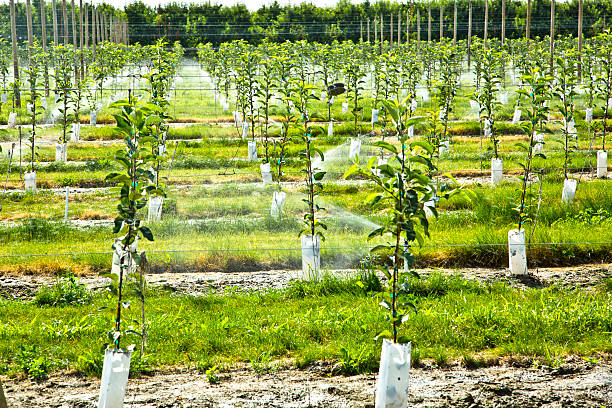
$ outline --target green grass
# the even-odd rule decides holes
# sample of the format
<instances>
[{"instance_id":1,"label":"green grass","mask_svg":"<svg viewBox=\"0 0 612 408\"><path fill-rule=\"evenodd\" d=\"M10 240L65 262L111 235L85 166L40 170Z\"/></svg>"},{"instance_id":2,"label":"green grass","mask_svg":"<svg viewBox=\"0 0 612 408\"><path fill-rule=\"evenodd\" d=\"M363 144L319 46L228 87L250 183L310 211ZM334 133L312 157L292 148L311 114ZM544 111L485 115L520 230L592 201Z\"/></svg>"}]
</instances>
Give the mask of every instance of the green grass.
<instances>
[{"instance_id":1,"label":"green grass","mask_svg":"<svg viewBox=\"0 0 612 408\"><path fill-rule=\"evenodd\" d=\"M147 300L148 352L145 361L135 358L135 370L171 366L188 366L206 369L215 366L226 368L246 362L255 370L269 370L288 361L301 368L315 361L336 361L337 371L348 373L376 371L381 346L373 337L388 325L379 309L380 292L367 292L355 283L363 277L341 279L327 277L325 281L310 284L302 283L281 291L243 293L234 291L198 296L173 295L158 291L150 292ZM502 283L482 284L455 276L433 275L419 282L410 280L414 293L402 296L414 302L419 310L400 330L401 341L413 341L413 360L432 359L440 364L470 356L514 357L525 356L546 362L551 354L562 360L567 355L591 356L611 352L612 312L609 307L612 294L604 288L593 291L555 288L518 290ZM42 366L49 370L74 369L89 374L99 374L103 347L113 323L112 311L115 300L110 294L98 294L87 305L38 306L34 303L0 300L0 371L11 374ZM132 319L139 319L138 301L132 298L132 307L124 313L125 328ZM33 353L27 363L17 358L15 351L21 346ZM122 340L124 345L138 342L136 335L129 335Z\"/></svg>"}]
</instances>

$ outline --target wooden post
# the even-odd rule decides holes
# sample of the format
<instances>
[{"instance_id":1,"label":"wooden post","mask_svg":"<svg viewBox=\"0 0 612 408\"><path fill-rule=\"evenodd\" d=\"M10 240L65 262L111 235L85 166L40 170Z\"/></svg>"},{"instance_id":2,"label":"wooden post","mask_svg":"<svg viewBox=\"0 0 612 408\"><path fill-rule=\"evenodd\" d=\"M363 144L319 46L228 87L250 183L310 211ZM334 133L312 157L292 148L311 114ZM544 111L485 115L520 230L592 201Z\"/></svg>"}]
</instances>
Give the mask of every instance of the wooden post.
<instances>
[{"instance_id":1,"label":"wooden post","mask_svg":"<svg viewBox=\"0 0 612 408\"><path fill-rule=\"evenodd\" d=\"M488 0L485 0L485 5L484 24L484 37L483 39L485 49L487 47L488 31Z\"/></svg>"},{"instance_id":2,"label":"wooden post","mask_svg":"<svg viewBox=\"0 0 612 408\"><path fill-rule=\"evenodd\" d=\"M391 12L390 15L390 31L389 40L389 44L392 45L393 41L393 32L394 34L393 25L393 12Z\"/></svg>"},{"instance_id":3,"label":"wooden post","mask_svg":"<svg viewBox=\"0 0 612 408\"><path fill-rule=\"evenodd\" d=\"M76 25L76 15L75 4L74 0L71 1L71 6L72 26L72 32L73 36L72 41L74 47L75 53L77 49L78 51L78 43Z\"/></svg>"},{"instance_id":4,"label":"wooden post","mask_svg":"<svg viewBox=\"0 0 612 408\"><path fill-rule=\"evenodd\" d=\"M471 53L472 31L472 0L469 1L468 18L468 23L467 44L467 55L468 69L470 68L471 60Z\"/></svg>"},{"instance_id":5,"label":"wooden post","mask_svg":"<svg viewBox=\"0 0 612 408\"><path fill-rule=\"evenodd\" d=\"M33 36L32 17L31 4L30 0L26 0L26 6L27 24L28 46L28 54L29 64L31 64L32 60L32 54L34 42L33 41Z\"/></svg>"},{"instance_id":6,"label":"wooden post","mask_svg":"<svg viewBox=\"0 0 612 408\"><path fill-rule=\"evenodd\" d=\"M381 55L383 50L384 36L384 19L382 14L381 13L380 28L380 45Z\"/></svg>"},{"instance_id":7,"label":"wooden post","mask_svg":"<svg viewBox=\"0 0 612 408\"><path fill-rule=\"evenodd\" d=\"M582 61L581 63L582 58L581 54L582 52L583 32L582 26L583 22L583 0L579 0L578 19L578 77L580 81L582 77Z\"/></svg>"},{"instance_id":8,"label":"wooden post","mask_svg":"<svg viewBox=\"0 0 612 408\"><path fill-rule=\"evenodd\" d=\"M96 8L93 4L91 7L91 33L92 55L92 62L96 60L96 53L97 35L97 31L96 22L97 24L96 15Z\"/></svg>"},{"instance_id":9,"label":"wooden post","mask_svg":"<svg viewBox=\"0 0 612 408\"><path fill-rule=\"evenodd\" d=\"M378 42L378 19L376 16L374 19L374 43L377 44Z\"/></svg>"},{"instance_id":10,"label":"wooden post","mask_svg":"<svg viewBox=\"0 0 612 408\"><path fill-rule=\"evenodd\" d=\"M401 42L401 11L402 10L398 11L397 24L397 43L400 44Z\"/></svg>"},{"instance_id":11,"label":"wooden post","mask_svg":"<svg viewBox=\"0 0 612 408\"><path fill-rule=\"evenodd\" d=\"M453 44L456 45L457 39L457 4L456 0L454 1L453 20Z\"/></svg>"},{"instance_id":12,"label":"wooden post","mask_svg":"<svg viewBox=\"0 0 612 408\"><path fill-rule=\"evenodd\" d=\"M501 40L502 46L505 42L505 33L506 13L506 0L501 0Z\"/></svg>"},{"instance_id":13,"label":"wooden post","mask_svg":"<svg viewBox=\"0 0 612 408\"><path fill-rule=\"evenodd\" d=\"M409 11L406 16L406 43L409 44L410 42L410 18L411 20L413 10L411 4Z\"/></svg>"},{"instance_id":14,"label":"wooden post","mask_svg":"<svg viewBox=\"0 0 612 408\"><path fill-rule=\"evenodd\" d=\"M360 20L360 42L363 42L363 20Z\"/></svg>"},{"instance_id":15,"label":"wooden post","mask_svg":"<svg viewBox=\"0 0 612 408\"><path fill-rule=\"evenodd\" d=\"M428 6L428 43L432 42L431 41L431 6Z\"/></svg>"},{"instance_id":16,"label":"wooden post","mask_svg":"<svg viewBox=\"0 0 612 408\"><path fill-rule=\"evenodd\" d=\"M62 32L63 36L63 41L64 45L68 45L68 20L67 13L66 0L62 0L62 12L63 28Z\"/></svg>"},{"instance_id":17,"label":"wooden post","mask_svg":"<svg viewBox=\"0 0 612 408\"><path fill-rule=\"evenodd\" d=\"M52 0L52 10L53 28L53 32L54 44L56 47L59 43L58 27L57 14L56 0Z\"/></svg>"},{"instance_id":18,"label":"wooden post","mask_svg":"<svg viewBox=\"0 0 612 408\"><path fill-rule=\"evenodd\" d=\"M40 0L40 5L41 9L40 14L41 14L40 18L41 22L41 34L42 40L41 38L43 53L46 54L47 52L47 44L46 21L46 9L44 0ZM48 97L49 95L49 79L48 64L44 64L44 76L45 92L45 96Z\"/></svg>"},{"instance_id":19,"label":"wooden post","mask_svg":"<svg viewBox=\"0 0 612 408\"><path fill-rule=\"evenodd\" d=\"M417 19L416 23L417 27L417 49L419 49L420 51L421 35L420 16L420 8L417 8Z\"/></svg>"},{"instance_id":20,"label":"wooden post","mask_svg":"<svg viewBox=\"0 0 612 408\"><path fill-rule=\"evenodd\" d=\"M89 50L89 33L90 35L89 28L89 8L87 2L86 4L85 2L83 11L84 15L84 26L85 30L84 39L84 43L85 49ZM85 76L87 76L88 69L89 65L89 59L85 57Z\"/></svg>"},{"instance_id":21,"label":"wooden post","mask_svg":"<svg viewBox=\"0 0 612 408\"><path fill-rule=\"evenodd\" d=\"M102 16L103 16L103 30L104 40L106 41L110 41L109 32L109 16L104 12Z\"/></svg>"},{"instance_id":22,"label":"wooden post","mask_svg":"<svg viewBox=\"0 0 612 408\"><path fill-rule=\"evenodd\" d=\"M0 378L0 408L6 408L8 407L6 399L4 392L2 382Z\"/></svg>"},{"instance_id":23,"label":"wooden post","mask_svg":"<svg viewBox=\"0 0 612 408\"><path fill-rule=\"evenodd\" d=\"M440 31L439 37L440 41L442 39L444 35L443 30L444 29L443 22L443 5L442 1L440 1L439 12L440 16L439 21L440 19L439 28L439 33Z\"/></svg>"},{"instance_id":24,"label":"wooden post","mask_svg":"<svg viewBox=\"0 0 612 408\"><path fill-rule=\"evenodd\" d=\"M82 0L79 0L79 46L81 54L80 57L80 74L81 80L85 80L84 73L85 64L84 57L84 33L83 28L84 20L83 9L83 5Z\"/></svg>"},{"instance_id":25,"label":"wooden post","mask_svg":"<svg viewBox=\"0 0 612 408\"><path fill-rule=\"evenodd\" d=\"M555 21L555 1L551 0L550 23L550 71L551 75L554 75L554 41L555 31L554 27Z\"/></svg>"},{"instance_id":26,"label":"wooden post","mask_svg":"<svg viewBox=\"0 0 612 408\"><path fill-rule=\"evenodd\" d=\"M16 23L15 16L15 7L14 0L9 0L10 8L11 30L12 46L13 62L14 86L14 90L15 106L19 108L21 107L20 89L18 84L19 80L19 63L17 45Z\"/></svg>"},{"instance_id":27,"label":"wooden post","mask_svg":"<svg viewBox=\"0 0 612 408\"><path fill-rule=\"evenodd\" d=\"M530 33L531 13L531 0L527 0L526 20L526 27L525 36L528 41L530 37Z\"/></svg>"},{"instance_id":28,"label":"wooden post","mask_svg":"<svg viewBox=\"0 0 612 408\"><path fill-rule=\"evenodd\" d=\"M370 43L370 20L368 17L367 22L367 42Z\"/></svg>"}]
</instances>

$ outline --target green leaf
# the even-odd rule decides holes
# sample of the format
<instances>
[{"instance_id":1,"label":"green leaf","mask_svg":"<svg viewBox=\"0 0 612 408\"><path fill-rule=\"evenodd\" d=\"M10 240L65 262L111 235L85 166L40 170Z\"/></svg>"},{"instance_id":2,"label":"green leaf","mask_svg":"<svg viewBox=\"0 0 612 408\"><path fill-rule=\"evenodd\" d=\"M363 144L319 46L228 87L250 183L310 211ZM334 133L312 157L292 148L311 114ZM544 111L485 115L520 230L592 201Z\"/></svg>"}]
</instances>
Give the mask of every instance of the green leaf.
<instances>
[{"instance_id":1,"label":"green leaf","mask_svg":"<svg viewBox=\"0 0 612 408\"><path fill-rule=\"evenodd\" d=\"M142 233L143 237L150 241L154 241L153 235L151 231L148 227L144 226L143 226L139 228L139 231Z\"/></svg>"}]
</instances>

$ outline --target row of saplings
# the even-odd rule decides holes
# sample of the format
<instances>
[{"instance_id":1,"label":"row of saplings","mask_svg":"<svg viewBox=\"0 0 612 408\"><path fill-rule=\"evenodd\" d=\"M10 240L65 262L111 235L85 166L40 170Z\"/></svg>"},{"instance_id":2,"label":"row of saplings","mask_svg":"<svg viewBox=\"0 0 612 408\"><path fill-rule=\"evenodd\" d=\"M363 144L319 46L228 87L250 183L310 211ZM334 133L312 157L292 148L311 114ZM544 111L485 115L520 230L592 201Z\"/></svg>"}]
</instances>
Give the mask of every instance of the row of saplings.
<instances>
[{"instance_id":1,"label":"row of saplings","mask_svg":"<svg viewBox=\"0 0 612 408\"><path fill-rule=\"evenodd\" d=\"M383 339L375 407L407 407L411 345L398 343L398 330L417 311L413 304L403 299L408 289L400 283L400 271L414 274L415 259L411 249L415 245L420 245L428 234L428 215L437 213L434 206L427 206L434 200L446 199L461 192L461 188L451 186L442 191L437 191L433 175L436 169L432 159L433 147L427 141L414 141L407 130L420 121L421 117L411 117L411 110L405 102L384 101L384 108L390 117L399 140L397 146L384 141L374 142L374 146L383 150L393 158L386 163L380 164L372 157L366 165L354 164L345 172L345 177L358 176L368 180L378 188L366 198L366 203L375 211L386 210L387 217L378 228L370 233L368 238L391 237L391 241L372 248L372 252L392 253L391 264L379 266L389 282L381 304L391 324L389 328L377 334L377 338ZM140 271L140 281L144 282L140 264L145 255L136 251L139 238L153 239L151 231L138 217L138 210L145 207L150 199L164 197L166 192L158 185L152 165L161 160L154 145L157 139L153 136L164 123L160 107L153 104L122 100L112 106L122 110L117 116L118 129L125 135L126 149L117 152L117 159L124 167L124 171L110 174L106 177L120 186L119 214L115 220L114 233L121 235L114 242L113 270L118 277L118 294L115 326L109 334L112 344L106 351L103 370L99 407L113 407L122 406L128 379L132 347L122 348L122 338L125 334L121 317L124 279L132 272ZM321 153L314 147L312 134L316 125L309 121L308 112L315 87L302 84L292 99L299 113L297 122L305 147L303 157L306 165L307 203L308 209L304 218L305 227L300 233L302 240L302 272L299 278L304 280L317 279L320 267L320 240L326 227L317 217L319 208L316 202L317 191L322 188L321 181L325 174L313 162L314 156ZM518 222L518 228L509 232L509 256L511 273L527 274L524 230L522 227L526 217L527 183L530 175L536 125L525 128L530 141L526 148ZM542 79L535 71L525 96L530 102L527 110L530 117L537 117L546 113L547 108L540 105L539 83Z\"/></svg>"}]
</instances>

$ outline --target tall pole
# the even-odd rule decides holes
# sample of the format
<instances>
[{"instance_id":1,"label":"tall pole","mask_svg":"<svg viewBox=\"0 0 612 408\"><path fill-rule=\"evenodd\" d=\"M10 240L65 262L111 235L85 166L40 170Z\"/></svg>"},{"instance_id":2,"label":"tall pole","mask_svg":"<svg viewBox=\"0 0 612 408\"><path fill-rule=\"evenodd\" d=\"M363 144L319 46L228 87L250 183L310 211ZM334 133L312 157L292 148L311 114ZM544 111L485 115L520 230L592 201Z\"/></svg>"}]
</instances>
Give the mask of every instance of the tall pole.
<instances>
[{"instance_id":1,"label":"tall pole","mask_svg":"<svg viewBox=\"0 0 612 408\"><path fill-rule=\"evenodd\" d=\"M501 24L501 40L502 46L505 42L505 33L506 13L506 0L501 0L501 19L502 17Z\"/></svg>"},{"instance_id":2,"label":"tall pole","mask_svg":"<svg viewBox=\"0 0 612 408\"><path fill-rule=\"evenodd\" d=\"M363 20L360 20L360 41L363 42Z\"/></svg>"},{"instance_id":3,"label":"tall pole","mask_svg":"<svg viewBox=\"0 0 612 408\"><path fill-rule=\"evenodd\" d=\"M52 0L52 9L53 29L53 34L54 44L56 47L59 43L58 26L57 13L56 0Z\"/></svg>"},{"instance_id":4,"label":"tall pole","mask_svg":"<svg viewBox=\"0 0 612 408\"><path fill-rule=\"evenodd\" d=\"M401 42L401 11L402 10L398 11L397 24L397 43L400 44Z\"/></svg>"},{"instance_id":5,"label":"tall pole","mask_svg":"<svg viewBox=\"0 0 612 408\"><path fill-rule=\"evenodd\" d=\"M84 44L86 49L89 50L89 37L90 33L89 28L89 8L87 3L85 3L83 12L85 20L84 19L85 29L84 40L85 44ZM85 69L88 73L89 62L88 58L86 58L85 61Z\"/></svg>"},{"instance_id":6,"label":"tall pole","mask_svg":"<svg viewBox=\"0 0 612 408\"><path fill-rule=\"evenodd\" d=\"M457 39L457 4L456 0L454 1L453 20L453 44L456 45Z\"/></svg>"},{"instance_id":7,"label":"tall pole","mask_svg":"<svg viewBox=\"0 0 612 408\"><path fill-rule=\"evenodd\" d=\"M380 45L381 55L383 50L384 36L384 21L383 16L381 13L380 28Z\"/></svg>"},{"instance_id":8,"label":"tall pole","mask_svg":"<svg viewBox=\"0 0 612 408\"><path fill-rule=\"evenodd\" d=\"M583 26L582 28L583 20L583 0L579 0L578 19L578 77L581 81L582 75L582 57L581 52L582 54L583 30Z\"/></svg>"},{"instance_id":9,"label":"tall pole","mask_svg":"<svg viewBox=\"0 0 612 408\"><path fill-rule=\"evenodd\" d=\"M443 25L444 27L443 20L443 5L442 1L440 1L439 12L440 15L439 30L440 33L439 36L440 41L443 37Z\"/></svg>"},{"instance_id":10,"label":"tall pole","mask_svg":"<svg viewBox=\"0 0 612 408\"><path fill-rule=\"evenodd\" d=\"M62 0L62 10L63 28L62 32L63 36L63 41L64 45L68 45L68 20L67 13L66 0Z\"/></svg>"},{"instance_id":11,"label":"tall pole","mask_svg":"<svg viewBox=\"0 0 612 408\"><path fill-rule=\"evenodd\" d=\"M416 20L417 28L417 49L420 50L421 36L420 16L420 8L417 8L417 22Z\"/></svg>"},{"instance_id":12,"label":"tall pole","mask_svg":"<svg viewBox=\"0 0 612 408\"><path fill-rule=\"evenodd\" d=\"M377 16L375 16L374 21L374 43L377 44L378 42L378 20Z\"/></svg>"},{"instance_id":13,"label":"tall pole","mask_svg":"<svg viewBox=\"0 0 612 408\"><path fill-rule=\"evenodd\" d=\"M555 1L551 0L550 31L550 69L551 75L554 75L554 40L555 32L554 28L555 20Z\"/></svg>"},{"instance_id":14,"label":"tall pole","mask_svg":"<svg viewBox=\"0 0 612 408\"><path fill-rule=\"evenodd\" d=\"M47 50L47 45L46 22L46 9L44 0L40 0L40 5L41 9L40 11L41 17L40 15L41 25L41 34L42 40L41 38L43 52L46 56ZM49 97L49 81L48 64L44 64L44 76L45 92L45 96Z\"/></svg>"},{"instance_id":15,"label":"tall pole","mask_svg":"<svg viewBox=\"0 0 612 408\"><path fill-rule=\"evenodd\" d=\"M432 42L431 41L431 6L428 6L428 43Z\"/></svg>"},{"instance_id":16,"label":"tall pole","mask_svg":"<svg viewBox=\"0 0 612 408\"><path fill-rule=\"evenodd\" d=\"M19 85L19 63L17 45L16 23L15 18L15 7L14 0L9 0L10 8L11 29L12 47L13 60L14 88L14 93L15 103L16 107L20 108L21 106L20 90Z\"/></svg>"},{"instance_id":17,"label":"tall pole","mask_svg":"<svg viewBox=\"0 0 612 408\"><path fill-rule=\"evenodd\" d=\"M83 27L84 23L83 4L82 0L79 0L79 45L81 54L80 57L80 72L81 80L84 80L84 68L85 64L84 57L84 34Z\"/></svg>"},{"instance_id":18,"label":"tall pole","mask_svg":"<svg viewBox=\"0 0 612 408\"><path fill-rule=\"evenodd\" d=\"M410 42L410 18L411 20L413 9L411 4L409 11L406 16L406 43L409 44Z\"/></svg>"},{"instance_id":19,"label":"tall pole","mask_svg":"<svg viewBox=\"0 0 612 408\"><path fill-rule=\"evenodd\" d=\"M390 31L389 40L389 44L392 45L393 41L393 32L394 34L393 25L393 14L391 11L390 16Z\"/></svg>"},{"instance_id":20,"label":"tall pole","mask_svg":"<svg viewBox=\"0 0 612 408\"><path fill-rule=\"evenodd\" d=\"M527 0L526 20L526 27L525 36L528 41L530 37L530 33L531 13L531 0Z\"/></svg>"},{"instance_id":21,"label":"tall pole","mask_svg":"<svg viewBox=\"0 0 612 408\"><path fill-rule=\"evenodd\" d=\"M468 65L468 69L470 68L471 60L471 53L472 31L472 0L469 0L468 19L468 23L467 44L467 53Z\"/></svg>"},{"instance_id":22,"label":"tall pole","mask_svg":"<svg viewBox=\"0 0 612 408\"><path fill-rule=\"evenodd\" d=\"M32 62L32 55L34 43L33 42L33 34L32 17L31 4L30 0L26 0L27 27L28 43L28 54L29 64L33 63Z\"/></svg>"},{"instance_id":23,"label":"tall pole","mask_svg":"<svg viewBox=\"0 0 612 408\"><path fill-rule=\"evenodd\" d=\"M485 6L484 25L484 39L483 37L484 45L485 49L487 45L488 33L488 0L485 0Z\"/></svg>"},{"instance_id":24,"label":"tall pole","mask_svg":"<svg viewBox=\"0 0 612 408\"><path fill-rule=\"evenodd\" d=\"M370 20L368 17L367 22L367 42L370 43Z\"/></svg>"},{"instance_id":25,"label":"tall pole","mask_svg":"<svg viewBox=\"0 0 612 408\"><path fill-rule=\"evenodd\" d=\"M76 26L76 15L75 4L74 0L71 1L71 6L72 26L72 31L73 37L72 41L74 48L75 52L78 48L78 42Z\"/></svg>"}]
</instances>

